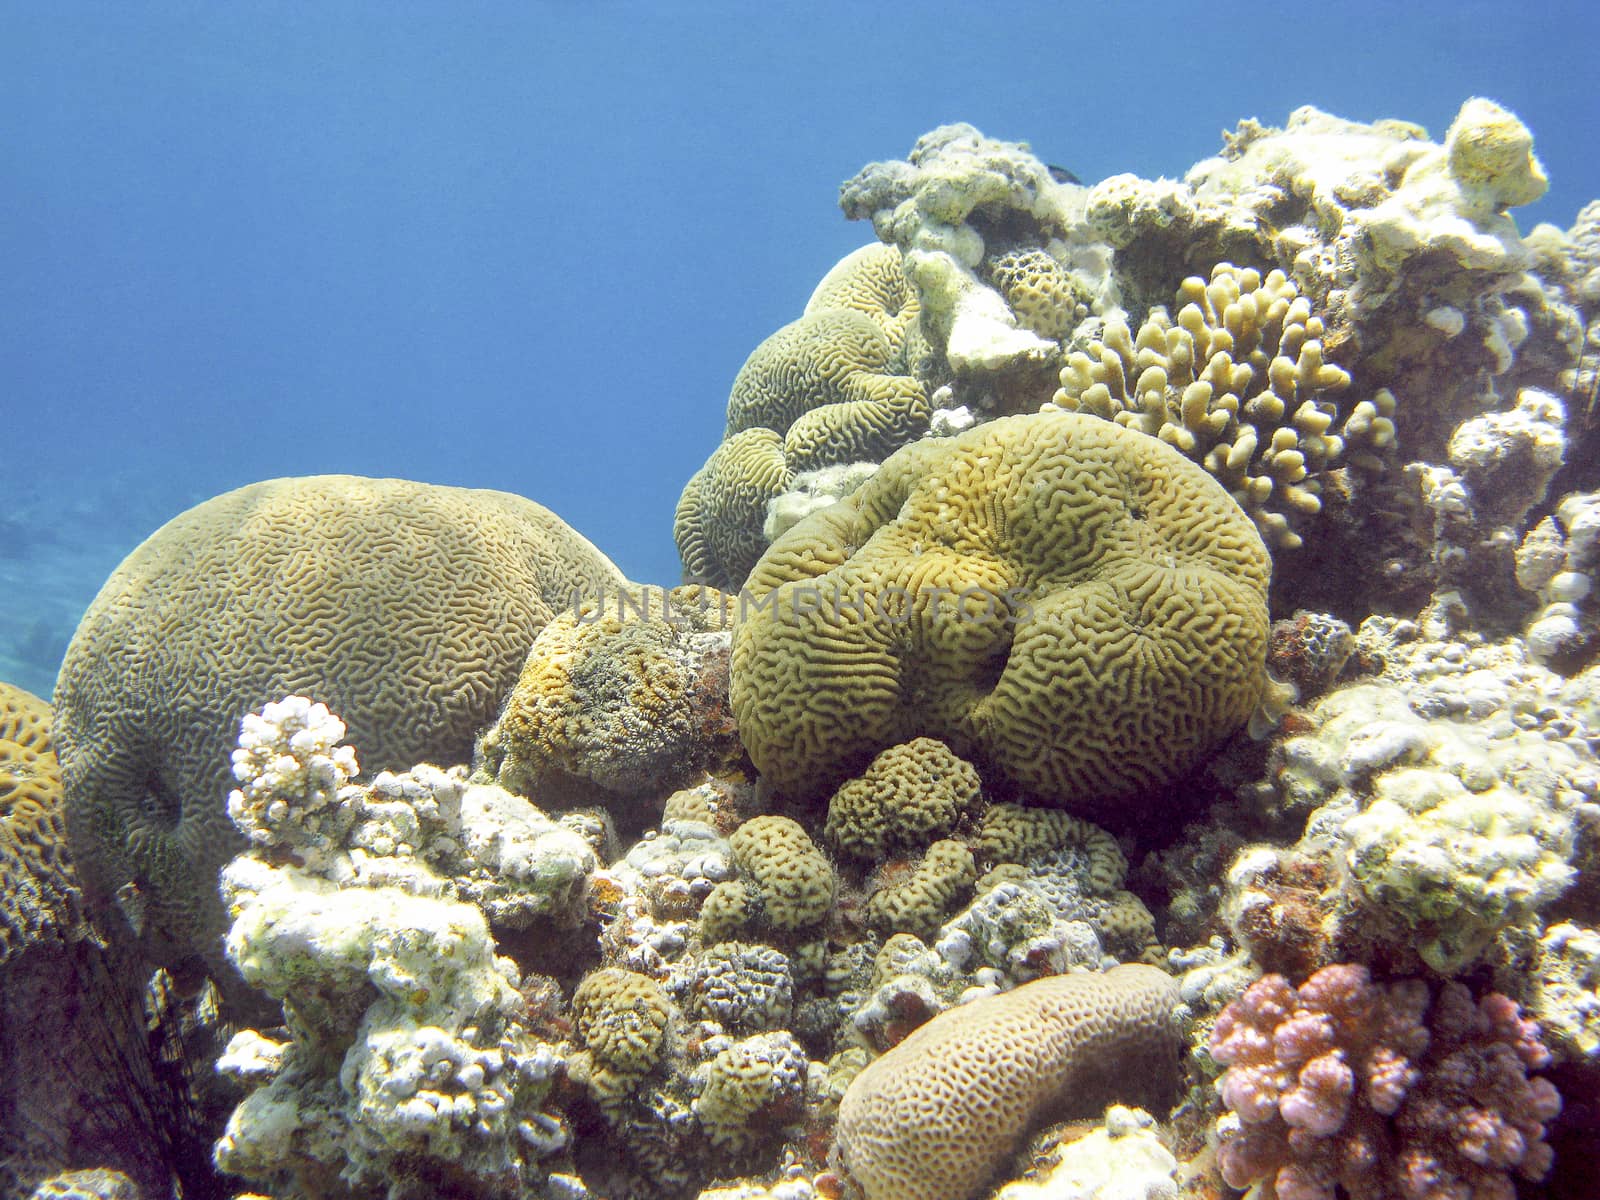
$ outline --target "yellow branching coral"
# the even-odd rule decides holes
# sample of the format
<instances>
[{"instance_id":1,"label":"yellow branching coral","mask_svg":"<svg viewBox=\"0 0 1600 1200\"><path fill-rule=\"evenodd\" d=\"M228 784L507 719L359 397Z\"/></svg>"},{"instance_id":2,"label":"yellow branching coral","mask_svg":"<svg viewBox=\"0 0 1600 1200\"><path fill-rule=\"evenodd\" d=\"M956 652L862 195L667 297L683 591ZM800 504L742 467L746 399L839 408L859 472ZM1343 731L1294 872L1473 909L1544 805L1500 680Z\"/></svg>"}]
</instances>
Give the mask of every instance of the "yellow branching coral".
<instances>
[{"instance_id":1,"label":"yellow branching coral","mask_svg":"<svg viewBox=\"0 0 1600 1200\"><path fill-rule=\"evenodd\" d=\"M1392 398L1385 392L1354 411L1341 432L1334 431L1338 413L1330 397L1349 385L1348 373L1323 358L1323 322L1281 269L1267 274L1221 262L1213 269L1210 281L1191 276L1178 287L1176 321L1158 306L1134 334L1121 319L1108 320L1098 344L1068 355L1060 374L1060 388L1045 408L1090 413L1163 439L1217 478L1256 523L1266 541L1275 548L1295 548L1302 543L1294 521L1321 511L1318 475L1343 456L1347 438L1379 450L1393 441Z\"/></svg>"}]
</instances>

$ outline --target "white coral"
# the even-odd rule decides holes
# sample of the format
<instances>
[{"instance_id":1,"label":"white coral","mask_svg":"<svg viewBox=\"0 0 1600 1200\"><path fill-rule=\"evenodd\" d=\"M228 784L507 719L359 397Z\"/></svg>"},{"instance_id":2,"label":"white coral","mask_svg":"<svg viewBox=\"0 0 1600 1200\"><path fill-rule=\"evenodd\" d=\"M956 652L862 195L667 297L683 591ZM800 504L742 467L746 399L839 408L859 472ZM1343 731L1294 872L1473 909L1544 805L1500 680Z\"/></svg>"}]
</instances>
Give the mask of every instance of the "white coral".
<instances>
[{"instance_id":1,"label":"white coral","mask_svg":"<svg viewBox=\"0 0 1600 1200\"><path fill-rule=\"evenodd\" d=\"M338 803L341 792L359 772L355 749L339 744L347 731L344 723L323 704L298 695L265 705L261 712L245 714L237 747L232 756L232 774L242 785L227 798L230 818L255 846L305 846L324 839L326 811Z\"/></svg>"}]
</instances>

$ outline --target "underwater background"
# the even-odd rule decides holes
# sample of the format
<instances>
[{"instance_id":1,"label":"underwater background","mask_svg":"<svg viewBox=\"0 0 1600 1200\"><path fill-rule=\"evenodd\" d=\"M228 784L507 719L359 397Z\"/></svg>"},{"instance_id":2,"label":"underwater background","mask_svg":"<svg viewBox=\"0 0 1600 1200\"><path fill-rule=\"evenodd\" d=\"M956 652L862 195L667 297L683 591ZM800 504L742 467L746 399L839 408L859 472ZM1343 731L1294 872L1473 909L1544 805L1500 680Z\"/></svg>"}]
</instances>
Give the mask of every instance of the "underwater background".
<instances>
[{"instance_id":1,"label":"underwater background","mask_svg":"<svg viewBox=\"0 0 1600 1200\"><path fill-rule=\"evenodd\" d=\"M1494 97L1530 126L1552 186L1515 219L1566 226L1600 187L1600 100L1593 77L1600 13L1589 3L1465 3L1401 5L1356 2L1270 10L1247 4L952 4L88 4L0 6L0 393L10 451L0 518L0 677L48 697L71 630L111 568L161 522L212 494L268 476L338 471L510 490L543 502L601 547L632 579L672 584L680 577L671 524L679 490L721 435L728 386L751 347L793 317L826 268L872 235L837 212L837 186L867 162L902 155L923 131L957 119L1017 141L1090 184L1117 172L1178 177L1246 116L1279 126L1301 104L1361 122L1390 116L1422 124L1437 139L1468 95Z\"/></svg>"}]
</instances>

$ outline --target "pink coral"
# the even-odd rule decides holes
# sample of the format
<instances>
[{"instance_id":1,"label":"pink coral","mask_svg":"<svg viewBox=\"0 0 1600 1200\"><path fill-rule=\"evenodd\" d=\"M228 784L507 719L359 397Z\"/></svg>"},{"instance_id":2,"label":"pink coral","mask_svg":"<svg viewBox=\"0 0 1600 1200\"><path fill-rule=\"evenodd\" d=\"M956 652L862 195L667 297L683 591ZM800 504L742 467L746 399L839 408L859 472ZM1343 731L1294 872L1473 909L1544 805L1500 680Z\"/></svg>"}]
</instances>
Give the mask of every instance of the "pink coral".
<instances>
[{"instance_id":1,"label":"pink coral","mask_svg":"<svg viewBox=\"0 0 1600 1200\"><path fill-rule=\"evenodd\" d=\"M1514 1200L1513 1173L1536 1181L1548 1172L1553 1158L1543 1128L1560 1110L1560 1095L1546 1079L1528 1076L1551 1059L1534 1022L1524 1019L1514 1001L1494 992L1475 1002L1463 984L1445 983L1434 998L1420 979L1375 984L1365 967L1343 964L1324 968L1295 990L1281 975L1267 975L1223 1011L1211 1036L1210 1053L1228 1068L1220 1080L1220 1095L1233 1114L1220 1120L1219 1160L1225 1181L1236 1188L1261 1183L1260 1200L1334 1200L1339 1187L1350 1200Z\"/></svg>"}]
</instances>

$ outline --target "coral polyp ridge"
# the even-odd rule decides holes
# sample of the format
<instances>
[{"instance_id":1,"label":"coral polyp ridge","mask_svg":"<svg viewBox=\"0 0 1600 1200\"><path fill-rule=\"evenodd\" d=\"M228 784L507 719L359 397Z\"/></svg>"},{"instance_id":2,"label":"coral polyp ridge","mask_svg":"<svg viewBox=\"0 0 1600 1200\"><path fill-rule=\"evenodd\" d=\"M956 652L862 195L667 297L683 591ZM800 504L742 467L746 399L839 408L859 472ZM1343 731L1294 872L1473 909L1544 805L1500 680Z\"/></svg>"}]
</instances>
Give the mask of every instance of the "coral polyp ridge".
<instances>
[{"instance_id":1,"label":"coral polyp ridge","mask_svg":"<svg viewBox=\"0 0 1600 1200\"><path fill-rule=\"evenodd\" d=\"M723 439L685 485L673 523L686 586L634 585L553 514L504 496L333 477L256 486L269 521L243 530L239 495L178 520L120 568L70 651L57 706L0 691L0 1002L103 1013L0 1069L18 1097L30 1064L109 1044L155 1127L137 1153L118 1141L106 1087L78 1147L59 1103L0 1139L9 1195L156 1196L162 1175L275 1200L411 1200L421 1196L673 1200L953 1200L1250 1194L1263 1200L1507 1200L1584 1168L1579 1113L1600 1098L1600 460L1594 455L1600 201L1566 230L1515 219L1547 186L1529 131L1498 103L1470 99L1440 140L1403 121L1360 124L1302 107L1279 129L1248 120L1181 178L1064 182L1025 145L946 125L844 183L839 205L873 232L732 375ZM298 645L332 653L388 611L371 587L398 587L417 622L373 632L395 674L275 668L272 629L238 629L234 655L167 629L165 651L129 668L130 649L163 641L162 620L213 604L220 586L266 588ZM450 531L444 556L398 562L372 506ZM323 556L331 578L209 569L231 545L262 557ZM275 515L296 495L329 517L319 534ZM496 637L477 647L471 622L505 612ZM160 739L182 745L182 772L159 766ZM121 600L139 589L165 601L145 615ZM166 965L150 990L140 952Z\"/></svg>"}]
</instances>

